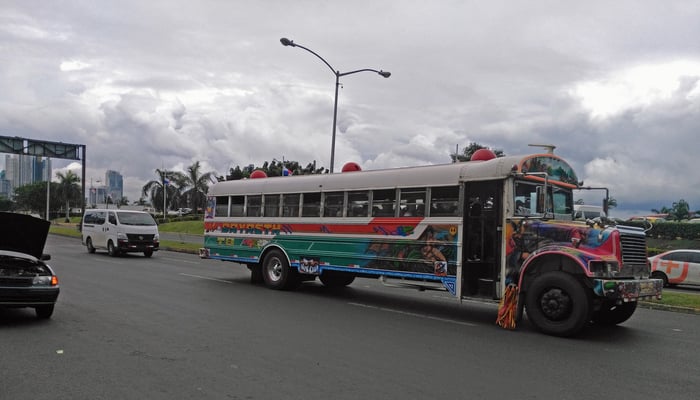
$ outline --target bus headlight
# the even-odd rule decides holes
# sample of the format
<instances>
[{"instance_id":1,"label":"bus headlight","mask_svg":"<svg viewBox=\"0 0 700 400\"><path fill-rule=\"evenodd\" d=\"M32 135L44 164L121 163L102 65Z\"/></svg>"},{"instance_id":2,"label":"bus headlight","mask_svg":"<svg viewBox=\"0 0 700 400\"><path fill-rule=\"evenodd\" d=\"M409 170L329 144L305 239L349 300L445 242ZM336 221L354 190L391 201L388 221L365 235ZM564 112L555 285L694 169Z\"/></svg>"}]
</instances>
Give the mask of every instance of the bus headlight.
<instances>
[{"instance_id":1,"label":"bus headlight","mask_svg":"<svg viewBox=\"0 0 700 400\"><path fill-rule=\"evenodd\" d=\"M613 261L596 260L589 262L589 269L592 275L598 277L611 277L616 275L619 269L617 262Z\"/></svg>"}]
</instances>

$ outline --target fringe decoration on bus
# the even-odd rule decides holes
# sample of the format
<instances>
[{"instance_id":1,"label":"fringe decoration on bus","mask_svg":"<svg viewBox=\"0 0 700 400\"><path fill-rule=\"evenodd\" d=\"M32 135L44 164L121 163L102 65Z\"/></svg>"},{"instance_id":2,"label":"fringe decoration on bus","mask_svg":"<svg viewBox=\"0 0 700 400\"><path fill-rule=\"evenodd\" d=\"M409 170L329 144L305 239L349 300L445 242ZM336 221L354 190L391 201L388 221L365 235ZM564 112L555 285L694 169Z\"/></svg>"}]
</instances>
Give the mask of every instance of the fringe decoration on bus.
<instances>
[{"instance_id":1,"label":"fringe decoration on bus","mask_svg":"<svg viewBox=\"0 0 700 400\"><path fill-rule=\"evenodd\" d=\"M516 325L517 311L517 306L519 290L518 286L510 283L506 288L503 296L500 302L498 312L498 317L496 323L503 328L508 329L515 329Z\"/></svg>"}]
</instances>

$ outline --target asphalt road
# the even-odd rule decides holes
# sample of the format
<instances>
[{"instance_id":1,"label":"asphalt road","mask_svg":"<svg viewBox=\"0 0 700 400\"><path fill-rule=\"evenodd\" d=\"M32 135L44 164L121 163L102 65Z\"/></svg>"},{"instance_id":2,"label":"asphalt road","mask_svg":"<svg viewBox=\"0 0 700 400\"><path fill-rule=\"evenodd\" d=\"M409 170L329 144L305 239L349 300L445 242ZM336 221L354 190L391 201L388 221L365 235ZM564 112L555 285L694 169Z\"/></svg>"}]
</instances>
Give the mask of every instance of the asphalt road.
<instances>
[{"instance_id":1,"label":"asphalt road","mask_svg":"<svg viewBox=\"0 0 700 400\"><path fill-rule=\"evenodd\" d=\"M52 320L37 321L32 310L0 310L0 399L449 399L695 399L700 385L700 346L696 345L700 316L663 311L640 309L625 325L613 328L588 330L573 340L540 335L525 322L513 332L495 326L496 305L462 304L438 292L422 292L381 287L375 280L357 280L349 289L330 291L318 283L306 284L295 292L281 292L250 284L247 270L235 264L200 259L193 255L161 251L149 259L137 254L113 259L104 253L88 254L76 239L50 236L47 248L61 281L61 294Z\"/></svg>"}]
</instances>

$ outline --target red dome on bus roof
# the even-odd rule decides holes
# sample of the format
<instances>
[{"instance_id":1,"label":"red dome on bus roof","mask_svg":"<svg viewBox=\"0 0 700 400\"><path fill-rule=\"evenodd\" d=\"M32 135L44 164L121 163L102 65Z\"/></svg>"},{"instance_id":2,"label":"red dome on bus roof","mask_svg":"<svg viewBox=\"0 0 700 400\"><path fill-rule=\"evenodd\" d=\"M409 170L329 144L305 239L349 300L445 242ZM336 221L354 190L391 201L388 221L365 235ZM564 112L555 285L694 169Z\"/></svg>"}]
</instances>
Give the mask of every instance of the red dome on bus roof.
<instances>
[{"instance_id":1,"label":"red dome on bus roof","mask_svg":"<svg viewBox=\"0 0 700 400\"><path fill-rule=\"evenodd\" d=\"M361 168L357 163L353 162L347 162L342 168L342 172L352 172L361 171Z\"/></svg>"},{"instance_id":2,"label":"red dome on bus roof","mask_svg":"<svg viewBox=\"0 0 700 400\"><path fill-rule=\"evenodd\" d=\"M250 178L253 179L262 178L266 178L267 176L265 172L261 170L255 170L250 174Z\"/></svg>"},{"instance_id":3,"label":"red dome on bus roof","mask_svg":"<svg viewBox=\"0 0 700 400\"><path fill-rule=\"evenodd\" d=\"M496 158L496 154L492 151L489 149L487 149L483 148L485 149L480 149L474 152L471 157L469 161L485 161L490 160Z\"/></svg>"}]
</instances>

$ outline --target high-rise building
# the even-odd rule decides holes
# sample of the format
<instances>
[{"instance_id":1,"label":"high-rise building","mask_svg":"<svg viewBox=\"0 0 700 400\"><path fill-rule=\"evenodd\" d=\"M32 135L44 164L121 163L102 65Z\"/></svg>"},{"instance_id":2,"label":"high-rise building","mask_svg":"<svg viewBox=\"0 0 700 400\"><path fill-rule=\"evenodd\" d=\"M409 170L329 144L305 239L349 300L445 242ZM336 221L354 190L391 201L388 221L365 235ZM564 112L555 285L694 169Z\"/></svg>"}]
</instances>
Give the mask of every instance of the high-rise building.
<instances>
[{"instance_id":1,"label":"high-rise building","mask_svg":"<svg viewBox=\"0 0 700 400\"><path fill-rule=\"evenodd\" d=\"M111 170L107 170L105 174L105 188L107 195L111 197L113 203L119 203L123 196L123 177L119 172Z\"/></svg>"},{"instance_id":2,"label":"high-rise building","mask_svg":"<svg viewBox=\"0 0 700 400\"><path fill-rule=\"evenodd\" d=\"M5 186L9 188L8 192L11 196L15 188L30 184L37 182L47 181L51 179L52 175L51 162L50 158L45 158L19 154L21 155L5 155L5 176L4 180L8 183L2 183L0 189L4 189Z\"/></svg>"}]
</instances>

